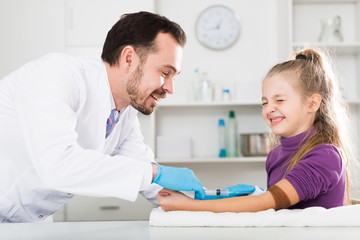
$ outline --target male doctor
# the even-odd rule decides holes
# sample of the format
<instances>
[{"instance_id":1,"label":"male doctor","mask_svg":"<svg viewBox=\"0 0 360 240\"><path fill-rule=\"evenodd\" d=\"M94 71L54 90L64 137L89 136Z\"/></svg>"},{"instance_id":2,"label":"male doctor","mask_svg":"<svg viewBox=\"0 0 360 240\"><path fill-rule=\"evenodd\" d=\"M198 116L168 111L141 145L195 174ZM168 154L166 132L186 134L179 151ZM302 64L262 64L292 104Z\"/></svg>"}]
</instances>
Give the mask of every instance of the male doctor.
<instances>
[{"instance_id":1,"label":"male doctor","mask_svg":"<svg viewBox=\"0 0 360 240\"><path fill-rule=\"evenodd\" d=\"M25 65L0 81L0 222L31 222L51 220L51 215L69 200L74 194L115 197L133 201L137 198L139 192L150 200L154 200L157 193L162 187L174 190L195 191L196 198L203 199L205 194L201 184L192 171L186 168L174 168L155 164L153 152L143 143L137 116L138 110L144 114L151 114L161 98L173 93L173 78L181 71L182 49L186 41L186 35L180 26L164 17L146 12L140 12L122 16L109 32L103 47L102 55L88 58L75 58L62 54L50 54Z\"/></svg>"}]
</instances>

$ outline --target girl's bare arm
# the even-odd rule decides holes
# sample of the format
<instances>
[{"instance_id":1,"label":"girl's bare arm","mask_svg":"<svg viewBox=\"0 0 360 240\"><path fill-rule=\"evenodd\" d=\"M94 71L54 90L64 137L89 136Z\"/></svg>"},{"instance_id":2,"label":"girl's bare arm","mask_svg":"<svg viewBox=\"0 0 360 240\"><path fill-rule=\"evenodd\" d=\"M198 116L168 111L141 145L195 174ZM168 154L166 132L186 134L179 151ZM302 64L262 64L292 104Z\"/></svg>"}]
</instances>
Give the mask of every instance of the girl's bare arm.
<instances>
[{"instance_id":1,"label":"girl's bare arm","mask_svg":"<svg viewBox=\"0 0 360 240\"><path fill-rule=\"evenodd\" d=\"M157 197L160 203L162 208L166 211L178 210L191 211L200 211L223 212L255 212L264 210L272 208L275 208L275 201L271 193L268 191L262 194L255 196L247 196L228 198L224 199L210 200L195 200L188 197L181 193L165 189L161 190ZM299 202L299 197L295 189L290 182L284 179L275 184L285 192L290 201L290 204L293 205Z\"/></svg>"}]
</instances>

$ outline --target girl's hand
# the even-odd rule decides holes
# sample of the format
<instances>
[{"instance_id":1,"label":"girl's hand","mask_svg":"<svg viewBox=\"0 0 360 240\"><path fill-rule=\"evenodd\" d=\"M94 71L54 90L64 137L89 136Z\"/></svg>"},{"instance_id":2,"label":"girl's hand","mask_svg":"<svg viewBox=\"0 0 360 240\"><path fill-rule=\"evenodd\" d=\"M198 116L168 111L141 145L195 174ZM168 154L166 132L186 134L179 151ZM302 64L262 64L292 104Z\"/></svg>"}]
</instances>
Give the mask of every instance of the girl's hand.
<instances>
[{"instance_id":1,"label":"girl's hand","mask_svg":"<svg viewBox=\"0 0 360 240\"><path fill-rule=\"evenodd\" d=\"M158 192L158 193L156 197L160 204L162 209L165 211L184 210L186 210L191 201L195 201L182 193L180 192L169 190L165 188Z\"/></svg>"}]
</instances>

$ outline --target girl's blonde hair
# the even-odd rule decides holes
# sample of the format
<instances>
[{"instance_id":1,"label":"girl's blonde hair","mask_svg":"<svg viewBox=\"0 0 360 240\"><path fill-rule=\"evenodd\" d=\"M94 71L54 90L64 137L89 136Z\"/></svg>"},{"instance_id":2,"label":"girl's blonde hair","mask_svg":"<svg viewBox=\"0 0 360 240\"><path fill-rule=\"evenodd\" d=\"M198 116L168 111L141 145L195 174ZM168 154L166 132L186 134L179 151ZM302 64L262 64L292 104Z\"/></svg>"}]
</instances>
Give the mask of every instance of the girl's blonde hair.
<instances>
[{"instance_id":1,"label":"girl's blonde hair","mask_svg":"<svg viewBox=\"0 0 360 240\"><path fill-rule=\"evenodd\" d=\"M295 59L275 65L268 73L265 79L282 72L288 71L297 73L297 88L304 97L309 97L316 93L321 95L322 99L320 106L316 114L313 125L316 128L315 133L310 136L306 136L304 140L308 137L310 137L299 150L293 154L287 163L287 169L286 173L292 169L303 157L313 149L318 146L326 143L331 144L338 148L346 166L346 192L344 201L347 205L349 203L350 189L349 172L348 168L349 158L351 152L350 141L347 133L349 129L349 118L348 107L342 99L337 80L332 70L330 62L325 60L330 60L326 53L319 50L311 49L307 49L302 51L295 53Z\"/></svg>"}]
</instances>

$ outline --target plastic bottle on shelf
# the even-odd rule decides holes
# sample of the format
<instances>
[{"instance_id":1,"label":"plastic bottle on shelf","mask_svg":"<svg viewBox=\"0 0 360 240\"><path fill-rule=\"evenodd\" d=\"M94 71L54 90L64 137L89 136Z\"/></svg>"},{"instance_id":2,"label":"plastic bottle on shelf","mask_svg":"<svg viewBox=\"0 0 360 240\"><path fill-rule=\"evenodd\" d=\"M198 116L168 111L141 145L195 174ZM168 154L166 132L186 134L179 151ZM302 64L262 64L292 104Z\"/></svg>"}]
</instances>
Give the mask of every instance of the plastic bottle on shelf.
<instances>
[{"instance_id":1,"label":"plastic bottle on shelf","mask_svg":"<svg viewBox=\"0 0 360 240\"><path fill-rule=\"evenodd\" d=\"M225 123L224 119L220 118L218 123L219 131L219 157L222 158L227 156L226 151L226 138L225 127Z\"/></svg>"},{"instance_id":2,"label":"plastic bottle on shelf","mask_svg":"<svg viewBox=\"0 0 360 240\"><path fill-rule=\"evenodd\" d=\"M225 102L230 102L231 98L230 94L230 90L228 89L223 89L222 100Z\"/></svg>"},{"instance_id":3,"label":"plastic bottle on shelf","mask_svg":"<svg viewBox=\"0 0 360 240\"><path fill-rule=\"evenodd\" d=\"M203 72L201 75L201 91L202 101L207 102L211 102L213 99L213 91L211 82L209 78L208 77L207 72Z\"/></svg>"},{"instance_id":4,"label":"plastic bottle on shelf","mask_svg":"<svg viewBox=\"0 0 360 240\"><path fill-rule=\"evenodd\" d=\"M188 97L188 101L192 102L193 101L197 101L201 100L201 85L200 79L199 68L196 68L194 71L191 83L189 85Z\"/></svg>"},{"instance_id":5,"label":"plastic bottle on shelf","mask_svg":"<svg viewBox=\"0 0 360 240\"><path fill-rule=\"evenodd\" d=\"M236 122L235 115L234 111L230 111L229 114L228 127L227 152L227 157L236 157L238 156L237 145L237 126Z\"/></svg>"}]
</instances>

